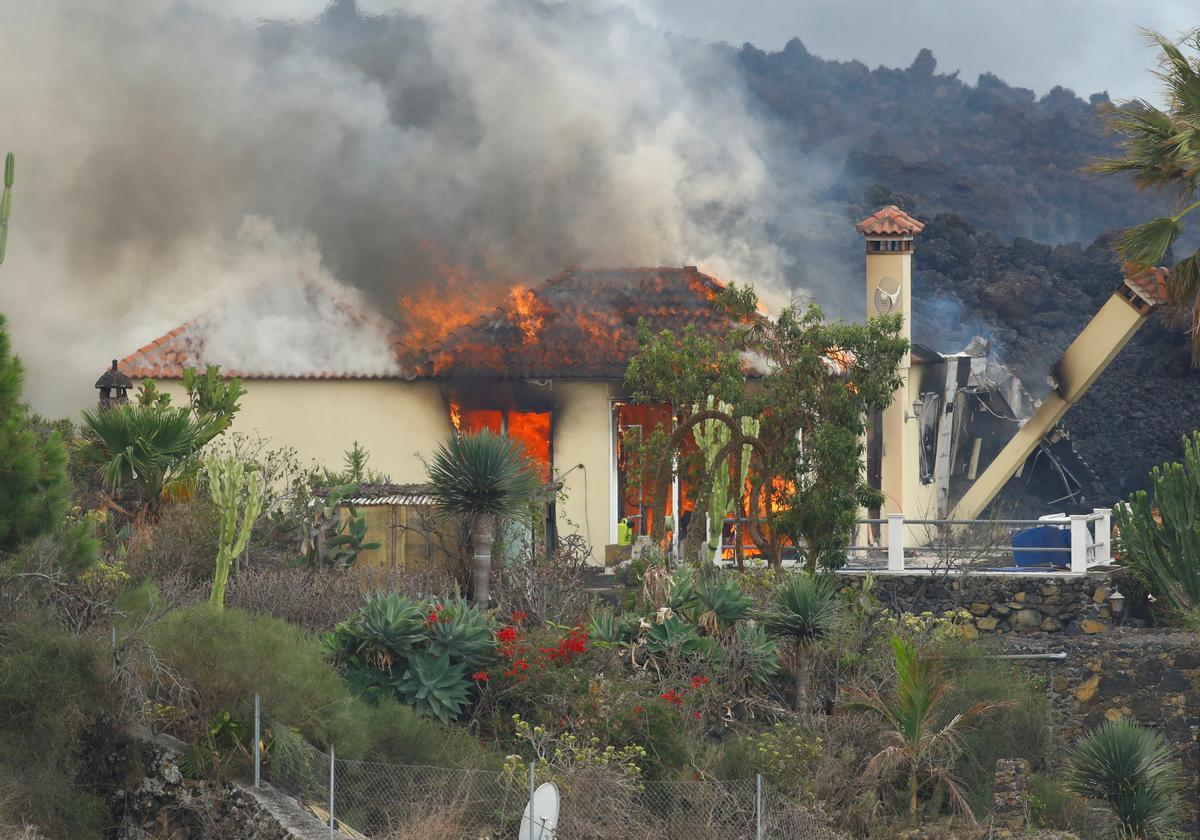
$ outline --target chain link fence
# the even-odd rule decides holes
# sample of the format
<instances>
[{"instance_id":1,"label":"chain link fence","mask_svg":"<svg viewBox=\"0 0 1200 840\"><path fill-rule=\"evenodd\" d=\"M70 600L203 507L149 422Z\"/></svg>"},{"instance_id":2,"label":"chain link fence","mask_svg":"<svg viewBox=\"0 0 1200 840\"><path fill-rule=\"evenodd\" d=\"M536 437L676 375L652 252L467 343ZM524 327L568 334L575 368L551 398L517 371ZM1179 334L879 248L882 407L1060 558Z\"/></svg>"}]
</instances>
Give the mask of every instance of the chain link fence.
<instances>
[{"instance_id":1,"label":"chain link fence","mask_svg":"<svg viewBox=\"0 0 1200 840\"><path fill-rule=\"evenodd\" d=\"M282 725L270 726L273 742L264 776L276 787L302 801L316 815L350 835L378 840L416 840L420 838L516 838L531 789L530 778L504 772L386 764L340 759L315 747ZM533 784L554 780L562 794L555 840L600 840L618 836L638 840L754 840L793 838L807 840L843 840L820 816L792 801L759 779L727 781L712 780L632 782L600 770L533 778Z\"/></svg>"}]
</instances>

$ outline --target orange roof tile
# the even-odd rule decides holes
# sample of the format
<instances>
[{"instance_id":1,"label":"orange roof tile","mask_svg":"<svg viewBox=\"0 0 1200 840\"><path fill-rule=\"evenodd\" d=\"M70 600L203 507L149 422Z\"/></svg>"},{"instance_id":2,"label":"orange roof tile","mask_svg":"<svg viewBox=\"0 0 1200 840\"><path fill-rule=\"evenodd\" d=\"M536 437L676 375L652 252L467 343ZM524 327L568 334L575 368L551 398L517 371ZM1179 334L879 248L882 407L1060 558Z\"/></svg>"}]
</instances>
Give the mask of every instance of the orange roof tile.
<instances>
[{"instance_id":1,"label":"orange roof tile","mask_svg":"<svg viewBox=\"0 0 1200 840\"><path fill-rule=\"evenodd\" d=\"M923 230L924 224L914 219L895 205L887 205L856 224L856 228L860 233L870 236L910 236L918 234Z\"/></svg>"}]
</instances>

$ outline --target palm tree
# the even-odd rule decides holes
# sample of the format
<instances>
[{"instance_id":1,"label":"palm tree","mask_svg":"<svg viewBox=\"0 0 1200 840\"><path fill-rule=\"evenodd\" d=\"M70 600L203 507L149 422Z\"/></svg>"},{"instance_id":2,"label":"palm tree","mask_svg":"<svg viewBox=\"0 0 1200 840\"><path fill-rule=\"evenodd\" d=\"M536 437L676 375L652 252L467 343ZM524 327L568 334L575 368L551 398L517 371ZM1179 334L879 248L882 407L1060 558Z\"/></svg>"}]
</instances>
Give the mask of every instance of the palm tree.
<instances>
[{"instance_id":1,"label":"palm tree","mask_svg":"<svg viewBox=\"0 0 1200 840\"><path fill-rule=\"evenodd\" d=\"M908 817L911 824L916 825L918 813L918 794L923 783L931 781L945 790L955 808L974 824L974 818L960 783L952 772L955 761L962 751L961 730L967 721L984 713L1013 705L1012 701L981 702L952 717L942 726L944 700L952 686L940 661L932 657L920 655L914 646L894 636L891 640L897 674L894 692L888 697L858 689L851 692L849 706L875 713L887 727L883 735L885 747L868 762L866 775L878 780L903 768L907 774Z\"/></svg>"},{"instance_id":2,"label":"palm tree","mask_svg":"<svg viewBox=\"0 0 1200 840\"><path fill-rule=\"evenodd\" d=\"M82 414L84 423L83 440L80 451L83 460L96 466L112 492L131 482L139 489L147 502L153 503L194 475L198 466L196 456L200 449L223 430L223 421L218 418L196 416L187 408L125 404L97 410L84 410Z\"/></svg>"},{"instance_id":3,"label":"palm tree","mask_svg":"<svg viewBox=\"0 0 1200 840\"><path fill-rule=\"evenodd\" d=\"M1200 56L1185 54L1183 46L1193 53L1200 51L1200 30L1194 30L1178 44L1155 31L1146 34L1161 50L1160 69L1154 73L1163 82L1166 96L1166 111L1138 98L1107 111L1108 123L1122 138L1123 157L1099 159L1090 169L1104 174L1129 174L1138 188L1150 188L1175 194L1176 212L1124 231L1117 248L1128 263L1126 273L1135 274L1162 263L1169 249L1183 231L1182 220L1200 205L1195 199L1200 171ZM1193 366L1200 365L1200 249L1172 265L1167 280L1170 311L1181 321L1190 316Z\"/></svg>"},{"instance_id":4,"label":"palm tree","mask_svg":"<svg viewBox=\"0 0 1200 840\"><path fill-rule=\"evenodd\" d=\"M488 609L490 597L491 554L496 520L506 518L522 520L528 518L530 501L539 488L539 482L520 443L485 429L476 434L455 435L437 448L427 469L432 488L431 497L444 515L462 516L470 526L474 551L473 580L474 603L481 609Z\"/></svg>"},{"instance_id":5,"label":"palm tree","mask_svg":"<svg viewBox=\"0 0 1200 840\"><path fill-rule=\"evenodd\" d=\"M1173 830L1180 814L1182 781L1179 764L1160 734L1121 718L1107 723L1083 738L1069 757L1066 774L1067 787L1080 796L1104 802L1117 817L1122 838L1163 838L1177 836Z\"/></svg>"}]
</instances>

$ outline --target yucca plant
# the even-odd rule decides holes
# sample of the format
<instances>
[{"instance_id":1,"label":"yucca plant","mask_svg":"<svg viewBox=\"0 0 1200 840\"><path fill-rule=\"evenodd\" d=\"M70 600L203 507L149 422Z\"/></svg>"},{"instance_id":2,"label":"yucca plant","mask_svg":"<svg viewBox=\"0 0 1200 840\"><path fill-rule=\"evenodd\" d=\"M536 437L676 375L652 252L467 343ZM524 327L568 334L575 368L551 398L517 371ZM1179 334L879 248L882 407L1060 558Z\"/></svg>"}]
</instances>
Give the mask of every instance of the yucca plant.
<instances>
[{"instance_id":1,"label":"yucca plant","mask_svg":"<svg viewBox=\"0 0 1200 840\"><path fill-rule=\"evenodd\" d=\"M768 635L788 643L789 667L793 678L795 703L798 710L807 702L810 670L807 654L815 644L831 637L840 626L841 612L837 589L838 581L834 574L799 571L775 588L770 605L760 616Z\"/></svg>"},{"instance_id":2,"label":"yucca plant","mask_svg":"<svg viewBox=\"0 0 1200 840\"><path fill-rule=\"evenodd\" d=\"M1200 30L1194 30L1177 43L1158 33L1148 33L1161 52L1160 69L1155 73L1163 83L1166 107L1165 111L1142 99L1122 103L1107 113L1110 126L1123 137L1124 157L1101 159L1091 166L1095 172L1130 175L1137 187L1175 193L1176 211L1125 231L1117 245L1134 273L1161 264L1183 231L1183 219L1200 205L1195 199L1200 175L1200 57ZM1167 283L1171 309L1181 320L1190 313L1193 365L1200 361L1200 252L1196 250L1171 266Z\"/></svg>"},{"instance_id":3,"label":"yucca plant","mask_svg":"<svg viewBox=\"0 0 1200 840\"><path fill-rule=\"evenodd\" d=\"M532 501L539 488L539 481L521 444L504 436L484 430L476 434L455 435L436 449L427 468L435 507L445 515L461 516L470 524L474 553L472 582L474 603L481 609L488 609L490 598L491 555L496 520L504 518L523 520L528 518Z\"/></svg>"},{"instance_id":4,"label":"yucca plant","mask_svg":"<svg viewBox=\"0 0 1200 840\"><path fill-rule=\"evenodd\" d=\"M669 659L711 653L713 649L711 641L700 636L695 626L671 615L659 623L652 624L646 633L644 643L647 651L653 655Z\"/></svg>"},{"instance_id":5,"label":"yucca plant","mask_svg":"<svg viewBox=\"0 0 1200 840\"><path fill-rule=\"evenodd\" d=\"M877 782L903 772L909 822L916 825L919 808L919 792L924 785L932 783L945 792L954 808L973 824L975 820L960 782L953 774L954 765L962 750L962 731L969 720L993 710L1013 706L1012 701L981 702L946 719L945 700L952 686L940 661L933 657L921 655L916 647L894 636L891 640L896 672L895 688L888 695L856 689L849 692L848 707L861 709L876 714L886 726L883 736L885 747L870 760L864 774Z\"/></svg>"},{"instance_id":6,"label":"yucca plant","mask_svg":"<svg viewBox=\"0 0 1200 840\"><path fill-rule=\"evenodd\" d=\"M197 468L196 456L200 449L223 430L223 422L214 418L194 416L189 409L125 404L104 409L83 411L83 439L79 451L84 462L96 466L111 491L115 492L127 484L136 485L147 502L155 503L168 494L171 484L191 480Z\"/></svg>"},{"instance_id":7,"label":"yucca plant","mask_svg":"<svg viewBox=\"0 0 1200 840\"><path fill-rule=\"evenodd\" d=\"M1122 838L1180 838L1175 828L1179 821L1183 780L1179 763L1161 735L1121 717L1106 723L1084 737L1071 753L1067 763L1066 782L1068 789L1083 797L1103 802L1116 816Z\"/></svg>"},{"instance_id":8,"label":"yucca plant","mask_svg":"<svg viewBox=\"0 0 1200 840\"><path fill-rule=\"evenodd\" d=\"M451 663L448 652L440 654L425 653L410 660L403 677L396 685L398 691L419 713L435 716L444 723L449 723L459 716L469 697L469 687L466 668L462 663Z\"/></svg>"},{"instance_id":9,"label":"yucca plant","mask_svg":"<svg viewBox=\"0 0 1200 840\"><path fill-rule=\"evenodd\" d=\"M447 654L452 663L460 663L473 672L487 663L496 647L493 623L487 615L460 599L436 612L437 619L432 621L430 629L431 636L430 651L436 655Z\"/></svg>"},{"instance_id":10,"label":"yucca plant","mask_svg":"<svg viewBox=\"0 0 1200 840\"><path fill-rule=\"evenodd\" d=\"M754 600L743 593L735 577L731 575L714 572L703 579L695 590L696 608L699 613L698 623L702 629L711 634L720 634L729 632L738 622L748 617Z\"/></svg>"}]
</instances>

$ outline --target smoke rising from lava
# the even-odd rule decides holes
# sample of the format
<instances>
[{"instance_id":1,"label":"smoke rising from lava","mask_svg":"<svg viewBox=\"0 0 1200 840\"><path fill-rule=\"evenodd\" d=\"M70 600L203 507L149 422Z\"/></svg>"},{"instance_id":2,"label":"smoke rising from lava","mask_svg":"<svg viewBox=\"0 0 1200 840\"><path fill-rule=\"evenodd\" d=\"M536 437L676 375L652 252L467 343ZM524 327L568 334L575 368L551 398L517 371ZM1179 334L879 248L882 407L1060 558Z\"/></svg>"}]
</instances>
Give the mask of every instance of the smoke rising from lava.
<instances>
[{"instance_id":1,"label":"smoke rising from lava","mask_svg":"<svg viewBox=\"0 0 1200 840\"><path fill-rule=\"evenodd\" d=\"M0 145L17 153L18 169L7 263L0 272L0 302L28 370L27 390L37 409L61 414L88 400L90 380L106 363L210 307L220 307L229 334L256 330L259 349L272 346L271 323L246 291L256 283L338 282L356 288L387 317L398 317L397 299L439 291L445 265L482 276L536 281L568 266L696 264L715 275L783 293L788 263L767 233L781 203L765 165L766 132L748 111L726 53L652 30L617 0L581 4L523 0L414 0L393 15L366 17L344 0L313 21L245 24L164 0L87 3L47 0L6 9L6 72L0 75L0 106L5 116ZM314 343L348 340L318 313L296 313L311 318ZM378 346L360 348L375 361Z\"/></svg>"}]
</instances>

